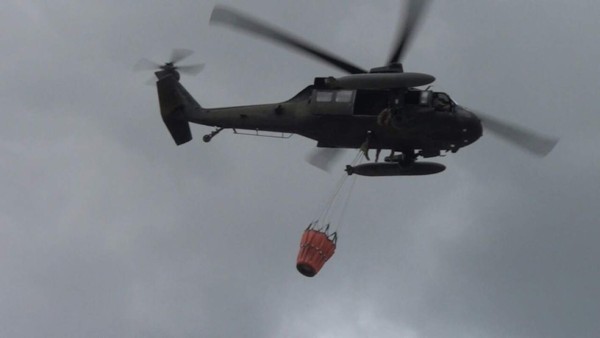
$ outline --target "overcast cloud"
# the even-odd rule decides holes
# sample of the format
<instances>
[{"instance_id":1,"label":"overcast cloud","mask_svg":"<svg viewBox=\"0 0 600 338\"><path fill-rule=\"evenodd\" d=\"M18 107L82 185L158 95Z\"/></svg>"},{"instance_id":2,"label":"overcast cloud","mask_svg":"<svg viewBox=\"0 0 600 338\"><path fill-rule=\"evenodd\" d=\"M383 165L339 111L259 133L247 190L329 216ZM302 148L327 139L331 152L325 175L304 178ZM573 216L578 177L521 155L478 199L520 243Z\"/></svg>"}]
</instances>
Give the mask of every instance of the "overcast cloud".
<instances>
[{"instance_id":1,"label":"overcast cloud","mask_svg":"<svg viewBox=\"0 0 600 338\"><path fill-rule=\"evenodd\" d=\"M600 335L600 223L600 170L598 92L600 81L599 1L530 0L435 1L405 60L405 69L436 75L436 89L446 91L458 102L562 138L550 156L537 160L488 135L473 145L439 160L449 168L439 175L411 178L358 178L335 255L316 278L304 278L294 268L300 236L343 171L328 175L303 162L315 142L296 136L286 141L220 134L210 145L200 142L208 127L193 126L194 142L176 148L160 118L155 88L143 85L152 75L132 73L131 68L141 56L164 62L172 48L190 48L197 52L186 62L206 62L206 70L196 78L182 77L182 82L204 107L281 101L293 96L317 76L340 75L336 69L276 46L208 23L214 1L6 1L0 2L0 47L2 51L0 95L0 269L0 337L596 337ZM400 15L400 1L319 1L231 0L223 2L280 25L367 68L379 66L386 60Z\"/></svg>"}]
</instances>

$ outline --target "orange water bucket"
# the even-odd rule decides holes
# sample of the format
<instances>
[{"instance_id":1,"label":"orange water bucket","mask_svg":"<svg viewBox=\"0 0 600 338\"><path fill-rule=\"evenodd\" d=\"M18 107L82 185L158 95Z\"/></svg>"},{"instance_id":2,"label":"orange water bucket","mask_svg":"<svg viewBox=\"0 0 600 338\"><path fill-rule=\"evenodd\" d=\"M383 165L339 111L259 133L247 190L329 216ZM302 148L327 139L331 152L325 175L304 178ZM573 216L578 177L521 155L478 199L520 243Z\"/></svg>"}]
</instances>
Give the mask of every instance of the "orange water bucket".
<instances>
[{"instance_id":1,"label":"orange water bucket","mask_svg":"<svg viewBox=\"0 0 600 338\"><path fill-rule=\"evenodd\" d=\"M300 248L297 259L297 270L306 277L314 277L321 269L327 260L331 258L335 252L337 237L336 233L329 235L327 233L327 229L323 230L318 230L312 229L310 225L309 228L305 230L300 242Z\"/></svg>"}]
</instances>

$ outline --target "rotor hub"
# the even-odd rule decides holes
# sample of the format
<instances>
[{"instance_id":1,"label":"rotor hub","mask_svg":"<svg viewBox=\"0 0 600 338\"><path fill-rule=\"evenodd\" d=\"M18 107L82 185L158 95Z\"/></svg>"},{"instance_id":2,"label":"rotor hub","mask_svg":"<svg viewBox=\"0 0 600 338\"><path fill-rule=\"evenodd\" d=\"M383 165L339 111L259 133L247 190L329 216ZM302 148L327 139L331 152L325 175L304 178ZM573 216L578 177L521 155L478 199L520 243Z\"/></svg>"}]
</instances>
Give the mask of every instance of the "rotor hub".
<instances>
[{"instance_id":1,"label":"rotor hub","mask_svg":"<svg viewBox=\"0 0 600 338\"><path fill-rule=\"evenodd\" d=\"M173 62L168 62L166 63L160 67L160 69L165 70L174 70L177 68L175 67Z\"/></svg>"}]
</instances>

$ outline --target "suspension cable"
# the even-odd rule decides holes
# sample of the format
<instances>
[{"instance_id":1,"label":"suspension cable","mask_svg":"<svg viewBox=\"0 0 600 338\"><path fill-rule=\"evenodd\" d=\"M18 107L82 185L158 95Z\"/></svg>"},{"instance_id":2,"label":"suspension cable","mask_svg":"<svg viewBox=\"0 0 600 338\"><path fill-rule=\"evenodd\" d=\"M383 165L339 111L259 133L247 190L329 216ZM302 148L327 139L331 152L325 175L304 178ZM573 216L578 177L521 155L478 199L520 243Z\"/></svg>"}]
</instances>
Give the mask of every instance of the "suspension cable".
<instances>
[{"instance_id":1,"label":"suspension cable","mask_svg":"<svg viewBox=\"0 0 600 338\"><path fill-rule=\"evenodd\" d=\"M317 223L323 223L319 225L322 227L326 226L327 222L325 222L326 218L330 211L334 203L336 198L344 184L347 177L342 176L337 182L334 190L329 197L326 202L322 207L317 219Z\"/></svg>"},{"instance_id":2,"label":"suspension cable","mask_svg":"<svg viewBox=\"0 0 600 338\"><path fill-rule=\"evenodd\" d=\"M340 221L344 212L345 207L343 207L341 214L336 214L334 210L341 210L338 208L333 207L336 206L343 206L347 205L352 189L356 180L356 176L351 179L351 184L348 188L346 184L350 175L344 174L338 183L341 183L337 188L333 197L327 206L325 211L319 219L325 224L331 224L334 220ZM363 154L360 150L351 163L353 166L359 163L363 158ZM334 228L337 229L339 225L335 224ZM346 191L342 192L346 186Z\"/></svg>"},{"instance_id":3,"label":"suspension cable","mask_svg":"<svg viewBox=\"0 0 600 338\"><path fill-rule=\"evenodd\" d=\"M349 190L346 196L345 195L345 200L342 209L339 220L338 219L338 224L336 228L336 232L339 231L344 224L344 219L346 212L352 193L352 192L357 180L358 175L355 175L351 180L351 182Z\"/></svg>"},{"instance_id":4,"label":"suspension cable","mask_svg":"<svg viewBox=\"0 0 600 338\"><path fill-rule=\"evenodd\" d=\"M343 174L338 180L332 193L326 201L322 208L320 209L319 216L317 222L320 220L323 224L321 225L324 226L328 223L326 221L328 218L328 214L330 214L331 209L335 202L347 179L349 175ZM354 165L362 159L363 154L360 150L352 162L352 165Z\"/></svg>"}]
</instances>

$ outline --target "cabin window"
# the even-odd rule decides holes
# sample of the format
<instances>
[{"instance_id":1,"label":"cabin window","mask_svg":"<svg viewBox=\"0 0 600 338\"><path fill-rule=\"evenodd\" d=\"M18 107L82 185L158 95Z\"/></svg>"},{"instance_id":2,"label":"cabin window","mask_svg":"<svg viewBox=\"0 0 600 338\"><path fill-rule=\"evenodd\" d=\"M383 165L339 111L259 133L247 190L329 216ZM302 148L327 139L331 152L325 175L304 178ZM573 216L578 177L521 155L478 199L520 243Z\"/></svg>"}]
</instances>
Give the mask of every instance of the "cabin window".
<instances>
[{"instance_id":1,"label":"cabin window","mask_svg":"<svg viewBox=\"0 0 600 338\"><path fill-rule=\"evenodd\" d=\"M336 102L342 103L346 103L351 102L353 93L353 91L347 90L341 90L336 93Z\"/></svg>"},{"instance_id":2,"label":"cabin window","mask_svg":"<svg viewBox=\"0 0 600 338\"><path fill-rule=\"evenodd\" d=\"M317 94L316 98L317 102L331 102L333 99L333 92L331 91L318 91Z\"/></svg>"},{"instance_id":3,"label":"cabin window","mask_svg":"<svg viewBox=\"0 0 600 338\"><path fill-rule=\"evenodd\" d=\"M431 101L432 93L431 91L423 91L422 93L421 91L420 97L419 104L423 106L427 106L429 105Z\"/></svg>"}]
</instances>

